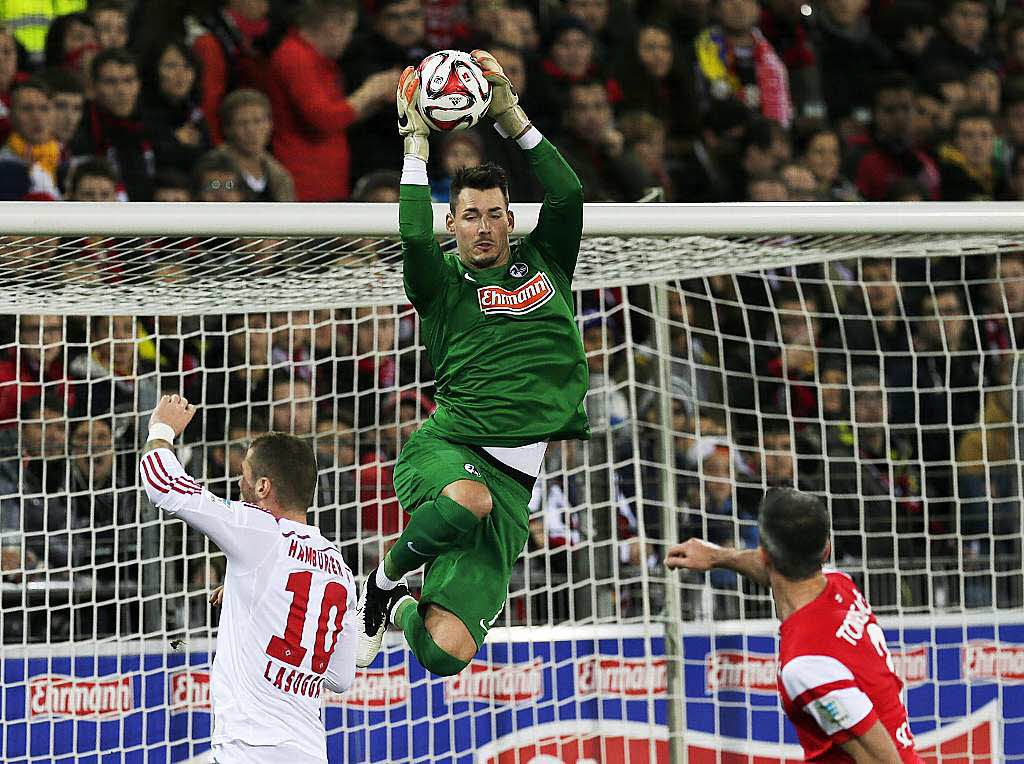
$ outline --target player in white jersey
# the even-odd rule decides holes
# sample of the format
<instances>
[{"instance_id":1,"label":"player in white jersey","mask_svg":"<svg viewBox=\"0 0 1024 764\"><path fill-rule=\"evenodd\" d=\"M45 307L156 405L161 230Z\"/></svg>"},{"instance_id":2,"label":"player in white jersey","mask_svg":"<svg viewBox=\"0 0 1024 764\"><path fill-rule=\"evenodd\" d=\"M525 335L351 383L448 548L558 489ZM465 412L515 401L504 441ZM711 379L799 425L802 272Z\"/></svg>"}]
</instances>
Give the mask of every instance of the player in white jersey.
<instances>
[{"instance_id":1,"label":"player in white jersey","mask_svg":"<svg viewBox=\"0 0 1024 764\"><path fill-rule=\"evenodd\" d=\"M901 697L902 681L896 676L883 632L865 599L848 576L836 571L823 571L822 563L830 554L828 511L815 496L790 489L772 489L761 504L759 519L761 548L744 550L728 549L693 538L669 550L666 562L669 567L704 571L715 567L731 569L771 588L780 624L778 685L784 711L796 730L807 761L867 764L921 764Z\"/></svg>"},{"instance_id":2,"label":"player in white jersey","mask_svg":"<svg viewBox=\"0 0 1024 764\"><path fill-rule=\"evenodd\" d=\"M316 465L312 448L299 438L281 433L264 434L252 443L242 464L241 502L218 498L188 476L171 449L173 440L193 417L196 408L181 396L163 396L150 418L149 438L139 463L142 481L153 504L205 534L220 547L227 559L221 619L211 681L214 719L212 746L217 764L299 764L327 762L321 700L325 689L343 693L352 684L355 672L356 592L353 577L339 550L304 520L315 493Z\"/></svg>"}]
</instances>

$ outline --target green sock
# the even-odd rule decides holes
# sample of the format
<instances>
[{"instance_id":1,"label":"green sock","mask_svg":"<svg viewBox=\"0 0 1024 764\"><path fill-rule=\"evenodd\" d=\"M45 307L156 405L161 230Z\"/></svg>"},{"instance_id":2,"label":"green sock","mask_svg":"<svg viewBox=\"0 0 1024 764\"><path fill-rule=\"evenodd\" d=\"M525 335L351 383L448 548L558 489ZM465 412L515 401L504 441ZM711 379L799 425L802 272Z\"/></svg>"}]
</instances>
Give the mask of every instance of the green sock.
<instances>
[{"instance_id":1,"label":"green sock","mask_svg":"<svg viewBox=\"0 0 1024 764\"><path fill-rule=\"evenodd\" d=\"M459 673L468 665L468 661L463 661L447 653L438 647L427 630L422 616L419 612L417 603L408 602L402 605L396 619L402 626L409 647L424 668L436 676L451 676Z\"/></svg>"},{"instance_id":2,"label":"green sock","mask_svg":"<svg viewBox=\"0 0 1024 764\"><path fill-rule=\"evenodd\" d=\"M441 495L434 500L420 505L411 513L409 523L384 559L384 573L390 579L395 581L452 547L453 543L475 528L481 520L476 515L449 497Z\"/></svg>"}]
</instances>

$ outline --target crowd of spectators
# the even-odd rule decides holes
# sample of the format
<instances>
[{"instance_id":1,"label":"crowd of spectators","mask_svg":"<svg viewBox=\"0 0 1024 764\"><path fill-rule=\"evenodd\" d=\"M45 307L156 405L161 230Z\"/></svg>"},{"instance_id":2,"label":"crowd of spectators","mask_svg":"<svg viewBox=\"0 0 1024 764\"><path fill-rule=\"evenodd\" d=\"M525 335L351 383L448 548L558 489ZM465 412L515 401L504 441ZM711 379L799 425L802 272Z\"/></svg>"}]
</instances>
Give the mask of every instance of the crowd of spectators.
<instances>
[{"instance_id":1,"label":"crowd of spectators","mask_svg":"<svg viewBox=\"0 0 1024 764\"><path fill-rule=\"evenodd\" d=\"M834 562L860 577L879 611L1021 606L1020 393L1023 388L1024 254L848 260L784 271L685 280L669 287L664 323L651 322L659 290L651 287L583 291L577 307L591 381L586 403L594 439L551 446L534 493L527 554L514 575L509 602L513 623L629 617L658 612L664 595L661 558L672 534L749 547L757 546L756 510L767 486L793 485L822 495L832 512ZM9 315L0 326L0 528L3 532L3 634L9 640L193 630L209 625L204 592L223 577L223 559L203 538L153 510L138 489L135 469L147 417L161 392L181 391L201 409L183 438L183 462L218 495L235 499L247 442L270 428L309 437L319 459L320 481L311 520L339 544L355 571L370 571L407 521L394 496L391 470L406 438L433 410L433 376L410 305L193 317ZM689 617L765 615L768 602L727 574L684 577ZM675 532L667 524L666 505L676 508Z\"/></svg>"},{"instance_id":2,"label":"crowd of spectators","mask_svg":"<svg viewBox=\"0 0 1024 764\"><path fill-rule=\"evenodd\" d=\"M391 104L399 70L434 49L488 47L504 65L530 115L577 169L589 201L1024 199L1024 10L1013 3L826 0L543 1L455 0L144 2L61 0L48 24L8 3L0 14L0 199L97 201L396 201L401 149ZM845 261L788 272L687 280L670 289L668 348L650 322L655 289L603 290L580 295L579 313L592 384L587 403L596 438L551 448L534 496L528 556L513 581L512 620L535 622L635 614L659 608L659 592L639 583L660 564L666 501L679 508L678 531L736 545L756 545L756 502L766 485L794 485L826 495L834 521L836 562L859 571L877 608L1020 606L1019 402L1024 256ZM3 534L4 641L188 631L210 618L200 593L219 582L224 565L202 539L163 519L139 497L134 466L147 415L161 391L180 391L203 406L186 436L188 468L220 495L234 498L246 441L271 428L313 438L322 470L314 519L360 573L371 569L405 522L391 487L391 470L404 438L433 409L431 373L409 305L196 317L18 315L0 320L0 524ZM434 139L431 194L443 202L456 168L492 159L509 169L512 201L538 201L542 194L520 150L486 126ZM692 581L689 613L729 617L744 613L734 576ZM658 394L667 372L671 400Z\"/></svg>"},{"instance_id":3,"label":"crowd of spectators","mask_svg":"<svg viewBox=\"0 0 1024 764\"><path fill-rule=\"evenodd\" d=\"M582 179L588 201L976 200L1024 198L1024 6L1012 0L819 0L219 0L60 0L47 24L36 4L5 3L0 11L0 199L51 199L329 201L395 199L401 149L392 105L398 73L435 49L488 47L505 67L533 121L556 143ZM435 199L444 201L453 169L493 159L508 168L513 201L539 201L541 192L520 152L484 125L459 134L435 135L431 172ZM114 180L114 192L81 187L80 171ZM216 156L218 172L203 174Z\"/></svg>"}]
</instances>

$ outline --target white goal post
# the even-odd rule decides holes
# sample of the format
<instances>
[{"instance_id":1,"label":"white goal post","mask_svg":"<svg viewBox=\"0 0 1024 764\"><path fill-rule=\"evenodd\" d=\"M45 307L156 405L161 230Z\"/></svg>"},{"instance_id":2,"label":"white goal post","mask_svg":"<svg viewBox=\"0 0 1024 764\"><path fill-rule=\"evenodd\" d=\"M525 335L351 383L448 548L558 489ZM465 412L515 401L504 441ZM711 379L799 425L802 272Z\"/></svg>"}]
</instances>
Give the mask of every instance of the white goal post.
<instances>
[{"instance_id":1,"label":"white goal post","mask_svg":"<svg viewBox=\"0 0 1024 764\"><path fill-rule=\"evenodd\" d=\"M720 761L749 754L780 761L798 754L774 692L775 621L766 592L728 575L665 575L664 550L691 534L738 545L756 545L756 503L769 485L794 485L820 494L832 511L836 565L853 575L883 619L894 663L905 680L912 725L924 751L966 750L957 761L1024 760L1024 586L1020 470L1024 406L1024 206L1018 203L588 204L573 290L592 379L586 403L595 435L588 443L552 444L534 495L531 535L495 630L471 668L449 681L427 677L397 636L348 695L324 701L331 761L631 762ZM182 438L181 461L219 496L233 492L244 442L271 427L311 437L322 469L312 520L337 541L358 578L369 571L405 522L391 490L391 469L404 438L433 408L433 375L402 287L396 204L117 204L0 202L0 668L4 697L0 759L16 763L112 756L117 760L201 761L210 746L209 666L218 613L205 600L223 574L223 558L210 543L149 507L134 478L139 436L157 394L180 390L199 401L203 416ZM518 234L533 228L540 205L513 204ZM451 252L439 203L434 229Z\"/></svg>"}]
</instances>

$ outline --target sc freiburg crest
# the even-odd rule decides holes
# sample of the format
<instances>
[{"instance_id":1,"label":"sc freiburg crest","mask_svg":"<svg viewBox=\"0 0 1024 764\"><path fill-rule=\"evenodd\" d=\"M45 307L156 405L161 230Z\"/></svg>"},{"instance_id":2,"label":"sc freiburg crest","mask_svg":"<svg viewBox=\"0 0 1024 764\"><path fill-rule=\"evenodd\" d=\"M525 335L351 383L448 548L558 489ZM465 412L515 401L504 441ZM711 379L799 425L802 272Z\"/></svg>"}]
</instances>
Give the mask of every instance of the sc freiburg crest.
<instances>
[{"instance_id":1,"label":"sc freiburg crest","mask_svg":"<svg viewBox=\"0 0 1024 764\"><path fill-rule=\"evenodd\" d=\"M509 269L509 275L515 278L522 278L528 273L528 266L522 262L514 262Z\"/></svg>"}]
</instances>

